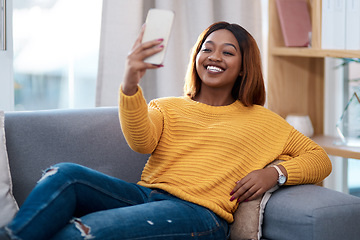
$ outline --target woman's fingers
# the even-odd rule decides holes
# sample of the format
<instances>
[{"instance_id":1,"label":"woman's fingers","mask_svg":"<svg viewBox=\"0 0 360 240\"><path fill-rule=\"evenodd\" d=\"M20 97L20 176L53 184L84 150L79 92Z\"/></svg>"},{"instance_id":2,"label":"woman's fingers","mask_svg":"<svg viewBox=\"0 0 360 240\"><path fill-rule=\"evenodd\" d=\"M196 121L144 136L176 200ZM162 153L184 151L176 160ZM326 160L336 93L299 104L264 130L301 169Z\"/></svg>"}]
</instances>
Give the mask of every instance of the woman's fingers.
<instances>
[{"instance_id":1,"label":"woman's fingers","mask_svg":"<svg viewBox=\"0 0 360 240\"><path fill-rule=\"evenodd\" d=\"M246 193L242 195L238 198L237 202L249 201L254 200L261 196L262 192L262 190L256 186L255 185L249 189Z\"/></svg>"},{"instance_id":2,"label":"woman's fingers","mask_svg":"<svg viewBox=\"0 0 360 240\"><path fill-rule=\"evenodd\" d=\"M258 190L255 184L253 184L250 178L246 178L246 177L240 181L238 181L235 187L231 193L232 197L231 196L230 201L234 201L236 198L238 202L241 202L253 196L253 194L257 192Z\"/></svg>"},{"instance_id":3,"label":"woman's fingers","mask_svg":"<svg viewBox=\"0 0 360 240\"><path fill-rule=\"evenodd\" d=\"M148 57L157 53L163 50L164 46L161 44L163 40L164 39L158 39L147 42L138 44L132 52L130 52L130 55L135 55L139 56L141 60L143 60Z\"/></svg>"},{"instance_id":4,"label":"woman's fingers","mask_svg":"<svg viewBox=\"0 0 360 240\"><path fill-rule=\"evenodd\" d=\"M127 58L127 66L128 70L135 72L144 70L149 69L153 69L159 67L153 65L149 63L144 62L145 59L157 53L162 51L164 47L161 43L163 40L161 39L157 39L159 40L155 40L144 43L141 43L134 48L129 54Z\"/></svg>"},{"instance_id":5,"label":"woman's fingers","mask_svg":"<svg viewBox=\"0 0 360 240\"><path fill-rule=\"evenodd\" d=\"M160 39L161 40L157 40L149 42L142 44L135 50L133 54L137 60L143 61L147 58L163 50L164 46L161 44L162 40Z\"/></svg>"},{"instance_id":6,"label":"woman's fingers","mask_svg":"<svg viewBox=\"0 0 360 240\"><path fill-rule=\"evenodd\" d=\"M250 173L241 180L237 182L233 190L230 194L232 196L229 201L234 201L235 199L239 199L236 201L240 202L253 200L259 197L274 186L276 185L277 181L277 172L272 168L265 168L267 169L256 170Z\"/></svg>"},{"instance_id":7,"label":"woman's fingers","mask_svg":"<svg viewBox=\"0 0 360 240\"><path fill-rule=\"evenodd\" d=\"M132 49L129 53L127 57L125 68L125 72L122 84L122 88L123 92L127 95L134 95L137 91L140 80L144 75L147 69L156 69L163 66L161 65L156 65L143 61L147 58L157 53L162 51L164 47L161 43L163 42L163 39L157 39L150 41L142 43L142 41L145 29L145 23L142 27L138 37L135 42Z\"/></svg>"},{"instance_id":8,"label":"woman's fingers","mask_svg":"<svg viewBox=\"0 0 360 240\"><path fill-rule=\"evenodd\" d=\"M160 44L163 42L163 39L154 39L154 40L142 43L142 41L146 26L145 23L144 23L136 40L131 50L128 55L128 64L130 60L131 61L143 61L147 58L157 53L162 51L164 47L164 46ZM147 68L152 68L152 66L145 64L141 65L143 66L140 65L140 67Z\"/></svg>"},{"instance_id":9,"label":"woman's fingers","mask_svg":"<svg viewBox=\"0 0 360 240\"><path fill-rule=\"evenodd\" d=\"M140 32L132 48L133 51L137 46L141 44L145 29L146 25L145 27L145 23L144 23L141 28L140 31Z\"/></svg>"}]
</instances>

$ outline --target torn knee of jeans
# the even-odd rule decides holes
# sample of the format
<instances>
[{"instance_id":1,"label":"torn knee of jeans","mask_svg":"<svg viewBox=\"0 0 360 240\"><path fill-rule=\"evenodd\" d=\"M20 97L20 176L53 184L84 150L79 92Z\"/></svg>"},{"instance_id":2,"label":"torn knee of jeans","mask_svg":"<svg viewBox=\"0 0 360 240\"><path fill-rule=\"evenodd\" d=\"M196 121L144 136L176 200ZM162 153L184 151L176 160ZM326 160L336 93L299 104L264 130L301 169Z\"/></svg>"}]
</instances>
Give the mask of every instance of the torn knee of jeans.
<instances>
[{"instance_id":1,"label":"torn knee of jeans","mask_svg":"<svg viewBox=\"0 0 360 240\"><path fill-rule=\"evenodd\" d=\"M57 167L52 167L48 168L48 169L44 171L42 176L38 182L38 183L45 179L46 178L53 175L57 173L59 168Z\"/></svg>"},{"instance_id":2,"label":"torn knee of jeans","mask_svg":"<svg viewBox=\"0 0 360 240\"><path fill-rule=\"evenodd\" d=\"M83 223L82 223L81 219L77 218L75 218L71 220L70 223L73 223L75 226L80 232L82 237L84 237L84 239L94 239L95 237L91 235L91 228L85 224Z\"/></svg>"},{"instance_id":3,"label":"torn knee of jeans","mask_svg":"<svg viewBox=\"0 0 360 240\"><path fill-rule=\"evenodd\" d=\"M10 228L6 227L4 228L5 232L9 238L9 239L20 240L21 240L21 239L14 235L12 230Z\"/></svg>"}]
</instances>

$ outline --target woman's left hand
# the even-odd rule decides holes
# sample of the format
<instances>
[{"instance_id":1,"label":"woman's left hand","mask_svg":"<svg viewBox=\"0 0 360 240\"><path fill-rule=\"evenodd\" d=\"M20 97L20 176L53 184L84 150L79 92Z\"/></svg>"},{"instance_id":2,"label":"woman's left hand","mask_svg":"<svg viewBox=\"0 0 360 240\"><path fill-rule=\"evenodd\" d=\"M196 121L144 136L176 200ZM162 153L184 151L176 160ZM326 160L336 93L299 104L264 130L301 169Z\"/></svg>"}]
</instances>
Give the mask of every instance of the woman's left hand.
<instances>
[{"instance_id":1,"label":"woman's left hand","mask_svg":"<svg viewBox=\"0 0 360 240\"><path fill-rule=\"evenodd\" d=\"M265 192L269 190L277 184L278 174L277 170L272 167L268 168L253 171L236 183L236 185L230 194L231 196L230 201L237 199L238 202L249 201L256 199L262 196Z\"/></svg>"}]
</instances>

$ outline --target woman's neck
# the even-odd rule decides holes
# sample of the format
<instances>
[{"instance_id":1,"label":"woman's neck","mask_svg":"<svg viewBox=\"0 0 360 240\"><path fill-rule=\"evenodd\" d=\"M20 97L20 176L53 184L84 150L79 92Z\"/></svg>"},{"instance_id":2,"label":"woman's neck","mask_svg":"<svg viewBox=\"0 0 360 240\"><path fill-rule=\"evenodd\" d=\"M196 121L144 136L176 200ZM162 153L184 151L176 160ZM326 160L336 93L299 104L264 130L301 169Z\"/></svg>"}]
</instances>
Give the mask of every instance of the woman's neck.
<instances>
[{"instance_id":1,"label":"woman's neck","mask_svg":"<svg viewBox=\"0 0 360 240\"><path fill-rule=\"evenodd\" d=\"M225 93L217 94L213 93L205 92L200 91L194 98L193 100L209 105L214 106L226 106L231 104L235 101L231 94L223 94Z\"/></svg>"}]
</instances>

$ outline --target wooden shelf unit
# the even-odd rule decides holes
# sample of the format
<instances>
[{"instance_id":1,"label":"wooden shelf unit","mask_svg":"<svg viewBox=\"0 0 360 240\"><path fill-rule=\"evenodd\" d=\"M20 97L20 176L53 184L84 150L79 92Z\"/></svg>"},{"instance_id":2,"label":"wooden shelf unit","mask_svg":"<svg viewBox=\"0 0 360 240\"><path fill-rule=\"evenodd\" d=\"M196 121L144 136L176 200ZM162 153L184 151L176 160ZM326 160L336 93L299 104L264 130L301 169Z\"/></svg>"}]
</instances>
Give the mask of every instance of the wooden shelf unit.
<instances>
[{"instance_id":1,"label":"wooden shelf unit","mask_svg":"<svg viewBox=\"0 0 360 240\"><path fill-rule=\"evenodd\" d=\"M305 48L276 47L274 47L273 49L272 47L270 54L276 56L291 56L296 57L294 56L303 57L322 58L326 57L341 58L359 58L360 54L360 51L342 50L321 49Z\"/></svg>"},{"instance_id":2,"label":"wooden shelf unit","mask_svg":"<svg viewBox=\"0 0 360 240\"><path fill-rule=\"evenodd\" d=\"M335 145L334 142L338 142L341 140L338 138L320 135L319 136L315 136L314 135L313 140L323 147L326 152L330 155L339 156L346 158L349 158L360 159L360 147L353 147L341 145Z\"/></svg>"},{"instance_id":3,"label":"wooden shelf unit","mask_svg":"<svg viewBox=\"0 0 360 240\"><path fill-rule=\"evenodd\" d=\"M320 144L326 150L329 155L333 155L345 157L354 157L360 159L360 149L343 147L332 144L332 138L323 136L324 132L324 75L324 57L349 58L360 58L360 51L340 50L321 49L321 0L308 0L311 17L312 27L312 48L301 48L285 47L281 30L280 22L278 16L275 0L269 0L269 36L268 71L268 93L267 102L270 109L285 118L288 114L298 114L309 115L313 124L316 137L314 140Z\"/></svg>"}]
</instances>

